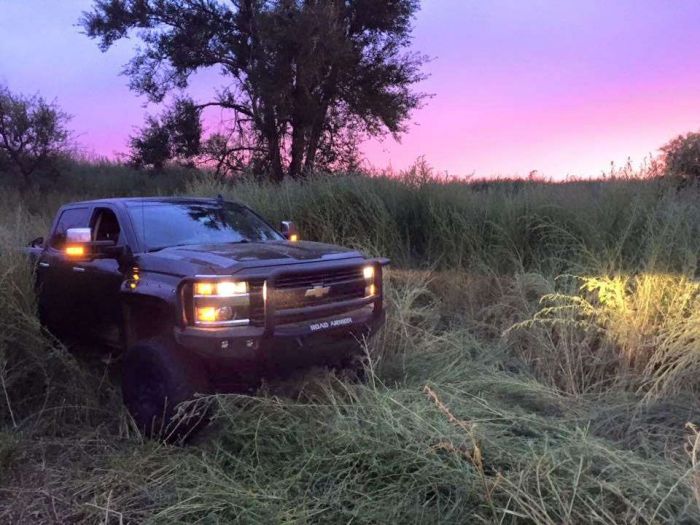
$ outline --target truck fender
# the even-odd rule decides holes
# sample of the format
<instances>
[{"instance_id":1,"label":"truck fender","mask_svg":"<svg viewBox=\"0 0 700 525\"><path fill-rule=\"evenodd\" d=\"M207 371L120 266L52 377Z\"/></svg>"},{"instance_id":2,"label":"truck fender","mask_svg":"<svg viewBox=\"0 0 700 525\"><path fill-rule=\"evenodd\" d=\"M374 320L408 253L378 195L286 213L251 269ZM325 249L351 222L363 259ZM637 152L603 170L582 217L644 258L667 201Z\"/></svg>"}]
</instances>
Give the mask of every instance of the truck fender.
<instances>
[{"instance_id":1,"label":"truck fender","mask_svg":"<svg viewBox=\"0 0 700 525\"><path fill-rule=\"evenodd\" d=\"M141 341L158 337L170 337L176 322L175 308L173 304L160 297L142 294L122 294L122 312L123 324L122 331L123 345L125 350Z\"/></svg>"}]
</instances>

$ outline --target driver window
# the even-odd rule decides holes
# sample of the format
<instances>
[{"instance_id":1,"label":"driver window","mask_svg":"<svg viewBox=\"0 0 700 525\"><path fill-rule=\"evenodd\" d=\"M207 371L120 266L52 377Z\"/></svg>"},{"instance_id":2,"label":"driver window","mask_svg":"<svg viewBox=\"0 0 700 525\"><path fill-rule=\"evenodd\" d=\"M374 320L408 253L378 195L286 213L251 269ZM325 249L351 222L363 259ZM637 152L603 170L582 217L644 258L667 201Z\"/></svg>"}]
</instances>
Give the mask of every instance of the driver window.
<instances>
[{"instance_id":1,"label":"driver window","mask_svg":"<svg viewBox=\"0 0 700 525\"><path fill-rule=\"evenodd\" d=\"M71 228L82 227L88 227L89 208L71 208L63 211L56 226L55 231L51 238L49 243L51 247L57 250L62 250L65 243L66 231Z\"/></svg>"},{"instance_id":2,"label":"driver window","mask_svg":"<svg viewBox=\"0 0 700 525\"><path fill-rule=\"evenodd\" d=\"M92 223L93 237L93 241L112 241L116 244L119 244L120 236L120 228L118 220L115 214L111 209L103 208L97 208L95 212Z\"/></svg>"}]
</instances>

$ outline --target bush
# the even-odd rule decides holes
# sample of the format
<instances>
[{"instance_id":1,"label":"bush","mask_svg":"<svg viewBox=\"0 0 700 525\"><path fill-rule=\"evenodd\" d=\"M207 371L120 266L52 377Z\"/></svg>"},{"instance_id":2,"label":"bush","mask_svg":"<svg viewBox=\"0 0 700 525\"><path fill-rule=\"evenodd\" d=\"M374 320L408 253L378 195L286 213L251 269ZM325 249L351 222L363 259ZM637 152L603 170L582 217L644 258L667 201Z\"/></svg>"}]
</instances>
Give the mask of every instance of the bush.
<instances>
[{"instance_id":1,"label":"bush","mask_svg":"<svg viewBox=\"0 0 700 525\"><path fill-rule=\"evenodd\" d=\"M684 136L679 136L667 144L662 149L664 162L667 175L681 180L686 182L696 182L700 181L700 133L689 133Z\"/></svg>"},{"instance_id":2,"label":"bush","mask_svg":"<svg viewBox=\"0 0 700 525\"><path fill-rule=\"evenodd\" d=\"M70 134L66 125L71 118L55 104L47 102L40 96L28 97L11 93L7 88L0 87L0 168L4 165L19 173L22 179L24 189L29 189L32 182L32 175L38 170L57 172L59 160L68 152Z\"/></svg>"}]
</instances>

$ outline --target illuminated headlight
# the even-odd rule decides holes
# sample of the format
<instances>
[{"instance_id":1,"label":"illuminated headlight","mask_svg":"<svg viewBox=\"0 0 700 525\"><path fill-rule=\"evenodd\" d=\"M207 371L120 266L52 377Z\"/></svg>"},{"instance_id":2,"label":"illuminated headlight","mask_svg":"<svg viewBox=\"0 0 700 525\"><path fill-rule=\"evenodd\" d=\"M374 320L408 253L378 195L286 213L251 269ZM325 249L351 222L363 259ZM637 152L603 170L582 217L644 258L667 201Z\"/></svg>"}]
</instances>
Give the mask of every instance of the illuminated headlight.
<instances>
[{"instance_id":1,"label":"illuminated headlight","mask_svg":"<svg viewBox=\"0 0 700 525\"><path fill-rule=\"evenodd\" d=\"M196 307L196 314L197 322L202 323L211 323L231 321L233 317L233 309L229 306L222 306L218 307L210 306Z\"/></svg>"},{"instance_id":2,"label":"illuminated headlight","mask_svg":"<svg viewBox=\"0 0 700 525\"><path fill-rule=\"evenodd\" d=\"M220 281L218 282L197 282L194 286L194 292L195 296L206 296L227 297L231 297L239 295L244 295L248 293L248 289L247 282Z\"/></svg>"},{"instance_id":3,"label":"illuminated headlight","mask_svg":"<svg viewBox=\"0 0 700 525\"><path fill-rule=\"evenodd\" d=\"M195 325L209 327L242 326L249 324L250 300L248 290L248 283L243 282L220 280L222 281L207 281L195 282L193 288L193 305Z\"/></svg>"},{"instance_id":4,"label":"illuminated headlight","mask_svg":"<svg viewBox=\"0 0 700 525\"><path fill-rule=\"evenodd\" d=\"M367 284L365 290L365 297L371 297L376 295L375 272L375 266L365 266L363 269L363 276Z\"/></svg>"}]
</instances>

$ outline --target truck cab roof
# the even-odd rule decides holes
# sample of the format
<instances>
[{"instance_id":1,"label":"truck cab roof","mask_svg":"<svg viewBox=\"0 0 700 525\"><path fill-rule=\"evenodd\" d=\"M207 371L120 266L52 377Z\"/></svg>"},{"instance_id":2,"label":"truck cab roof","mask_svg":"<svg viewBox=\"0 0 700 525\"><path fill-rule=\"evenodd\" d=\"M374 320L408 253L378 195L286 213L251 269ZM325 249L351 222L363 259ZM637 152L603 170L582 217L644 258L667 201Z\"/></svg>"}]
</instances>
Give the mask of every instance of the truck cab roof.
<instances>
[{"instance_id":1,"label":"truck cab roof","mask_svg":"<svg viewBox=\"0 0 700 525\"><path fill-rule=\"evenodd\" d=\"M197 204L211 204L219 202L219 198L185 197L121 197L119 198L108 198L73 202L65 204L63 207L107 205L105 204L119 205L129 207L145 204L186 204L190 203Z\"/></svg>"}]
</instances>

